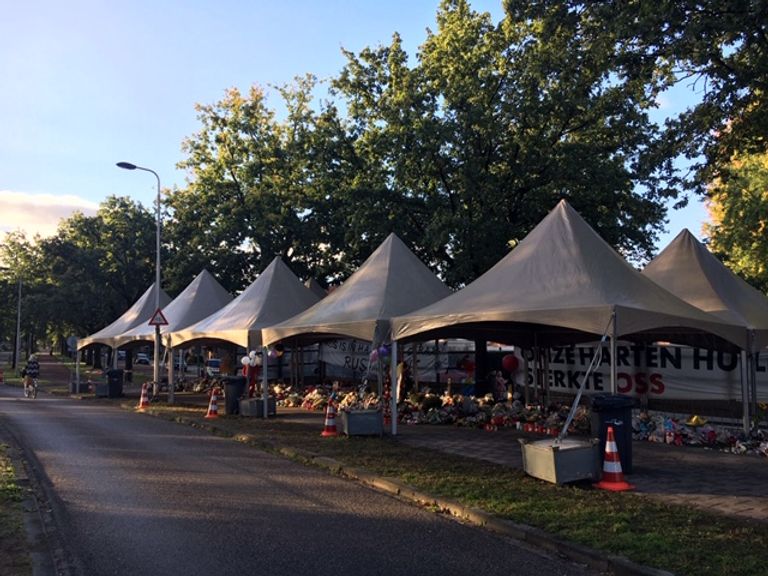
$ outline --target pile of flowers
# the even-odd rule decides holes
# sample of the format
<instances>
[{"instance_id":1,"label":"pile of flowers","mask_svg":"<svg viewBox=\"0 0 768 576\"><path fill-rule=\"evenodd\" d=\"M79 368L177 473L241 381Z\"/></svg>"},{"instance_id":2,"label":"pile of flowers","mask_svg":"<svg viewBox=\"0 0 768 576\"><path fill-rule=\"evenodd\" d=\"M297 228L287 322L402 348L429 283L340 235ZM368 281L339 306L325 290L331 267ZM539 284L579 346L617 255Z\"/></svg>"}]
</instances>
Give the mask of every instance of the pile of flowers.
<instances>
[{"instance_id":1,"label":"pile of flowers","mask_svg":"<svg viewBox=\"0 0 768 576\"><path fill-rule=\"evenodd\" d=\"M301 407L307 410L313 411L324 410L328 402L329 394L323 387L318 387L310 390L303 398L301 403Z\"/></svg>"},{"instance_id":2,"label":"pile of flowers","mask_svg":"<svg viewBox=\"0 0 768 576\"><path fill-rule=\"evenodd\" d=\"M305 394L298 391L289 385L282 382L276 382L271 389L271 394L275 399L277 406L286 407L298 407L302 406Z\"/></svg>"},{"instance_id":3,"label":"pile of flowers","mask_svg":"<svg viewBox=\"0 0 768 576\"><path fill-rule=\"evenodd\" d=\"M736 454L751 454L768 456L768 432L754 427L749 434L745 434L743 429L731 426L710 424L707 420L696 415L684 419L663 414L652 414L643 410L633 416L633 436L634 440L673 444L679 446L702 446Z\"/></svg>"},{"instance_id":4,"label":"pile of flowers","mask_svg":"<svg viewBox=\"0 0 768 576\"><path fill-rule=\"evenodd\" d=\"M481 397L445 394L441 396L428 391L423 393L413 393L399 408L399 421L404 424L425 424L454 425L463 427L482 428L490 431L508 427L522 429L544 433L546 429L551 433L562 429L571 405L553 404L547 407L534 404L524 405L517 394L512 395L505 401L497 401L489 394ZM589 428L589 414L586 408L579 407L570 427L570 433L588 432Z\"/></svg>"},{"instance_id":5,"label":"pile of flowers","mask_svg":"<svg viewBox=\"0 0 768 576\"><path fill-rule=\"evenodd\" d=\"M341 395L339 402L339 408L346 411L359 410L376 410L381 409L381 402L379 397L377 394L370 392L365 392L351 391Z\"/></svg>"}]
</instances>

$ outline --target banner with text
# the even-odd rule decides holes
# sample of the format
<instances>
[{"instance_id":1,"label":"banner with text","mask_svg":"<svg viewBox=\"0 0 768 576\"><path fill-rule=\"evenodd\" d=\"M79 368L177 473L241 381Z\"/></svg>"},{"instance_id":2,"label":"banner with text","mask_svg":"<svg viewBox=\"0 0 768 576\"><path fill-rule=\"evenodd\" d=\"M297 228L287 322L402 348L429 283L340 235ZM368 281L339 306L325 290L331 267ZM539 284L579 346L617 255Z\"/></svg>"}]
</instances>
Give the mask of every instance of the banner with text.
<instances>
[{"instance_id":1,"label":"banner with text","mask_svg":"<svg viewBox=\"0 0 768 576\"><path fill-rule=\"evenodd\" d=\"M619 342L616 353L617 367L617 393L635 396L647 395L652 398L715 400L741 400L742 380L741 354L678 346L650 346ZM575 394L597 349L596 344L553 348L549 350L549 386L551 391ZM601 365L590 376L584 384L585 394L610 392L610 347L604 345ZM763 401L768 400L768 354L760 354L756 365L758 400ZM533 382L533 356L531 351L524 351L525 356L528 361L528 384ZM517 383L522 385L525 374L520 369L515 377Z\"/></svg>"}]
</instances>

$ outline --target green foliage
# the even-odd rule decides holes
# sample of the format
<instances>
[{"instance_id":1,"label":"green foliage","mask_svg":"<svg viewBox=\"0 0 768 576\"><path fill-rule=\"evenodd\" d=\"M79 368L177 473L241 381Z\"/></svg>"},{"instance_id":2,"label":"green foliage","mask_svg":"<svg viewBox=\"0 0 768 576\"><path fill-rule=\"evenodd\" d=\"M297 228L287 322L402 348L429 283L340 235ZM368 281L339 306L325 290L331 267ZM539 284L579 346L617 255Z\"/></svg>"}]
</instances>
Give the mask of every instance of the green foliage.
<instances>
[{"instance_id":1,"label":"green foliage","mask_svg":"<svg viewBox=\"0 0 768 576\"><path fill-rule=\"evenodd\" d=\"M766 105L766 4L759 2L674 1L582 2L571 0L505 0L502 22L473 10L467 0L442 0L436 15L436 25L414 56L406 53L396 32L389 45L344 52L347 64L328 84L327 101L317 98L322 85L310 74L276 90L284 113L279 120L262 89L228 90L219 102L197 106L201 129L183 142L188 184L167 194L163 262L164 289L174 295L205 267L233 294L242 289L278 255L301 277L328 283L343 281L391 231L397 233L446 283L458 288L483 274L534 227L561 198L566 198L606 240L634 262L647 258L663 225L666 202L687 190L702 191L715 174L727 190L756 190L763 180L730 165L735 149L746 155L764 153L768 121ZM77 215L63 223L56 237L37 243L11 233L0 248L0 257L11 269L0 272L1 317L12 317L13 289L19 276L24 279L25 334L90 333L119 316L153 280L155 216L127 199L109 198L94 218ZM713 234L713 244L742 275L766 288L760 218L752 229L737 224L760 212L761 199L753 195L714 194L723 216ZM700 92L702 103L660 127L648 118L663 91L677 83L690 83ZM674 162L681 154L696 162L692 176L681 174ZM5 338L12 328L7 320L0 327Z\"/></svg>"},{"instance_id":2,"label":"green foliage","mask_svg":"<svg viewBox=\"0 0 768 576\"><path fill-rule=\"evenodd\" d=\"M614 48L629 69L644 69L654 73L646 82L646 89L657 91L673 85L681 86L700 99L699 103L667 123L664 138L669 162L682 153L693 165L689 178L680 177L677 185L703 193L708 183L728 165L734 152L758 153L766 151L765 135L768 131L768 108L765 104L765 96L768 92L768 68L765 63L768 52L768 3L752 1L724 2L717 0L662 0L654 2L635 0L624 2L588 2L569 0L505 0L505 6L511 14L532 17L557 11L588 18L604 27L607 35L615 37Z\"/></svg>"},{"instance_id":3,"label":"green foliage","mask_svg":"<svg viewBox=\"0 0 768 576\"><path fill-rule=\"evenodd\" d=\"M154 281L155 216L129 199L110 197L101 204L96 216L87 217L79 213L61 223L54 237L28 240L23 233L9 233L0 248L0 260L9 264L7 270L0 271L4 291L10 290L18 278L22 278L22 326L23 342L30 334L34 340L57 340L73 334L83 336L107 325L125 311Z\"/></svg>"},{"instance_id":4,"label":"green foliage","mask_svg":"<svg viewBox=\"0 0 768 576\"><path fill-rule=\"evenodd\" d=\"M16 481L15 472L7 455L8 446L0 443L0 574L32 575L31 561L26 542L26 536L23 525L21 504L22 490Z\"/></svg>"},{"instance_id":5,"label":"green foliage","mask_svg":"<svg viewBox=\"0 0 768 576\"><path fill-rule=\"evenodd\" d=\"M768 228L768 153L760 154L736 154L728 169L721 172L721 177L714 181L709 190L711 222L706 228L710 237L709 247L732 270L764 292L768 292L768 244L765 239Z\"/></svg>"},{"instance_id":6,"label":"green foliage","mask_svg":"<svg viewBox=\"0 0 768 576\"><path fill-rule=\"evenodd\" d=\"M309 107L316 80L309 76L279 90L288 114L284 122L276 122L262 90L254 86L246 97L235 89L227 91L223 100L211 106L197 106L202 130L185 141L184 148L189 157L179 165L193 174L189 186L170 195L169 201L174 217L168 228L172 247L179 251L170 273L177 274L210 265L230 291L244 288L276 255L291 262L295 272L306 279L313 273L331 278L339 272L340 264L332 247L338 246L342 227L334 194L351 172L346 167L344 157L347 137L333 107L327 106L317 115Z\"/></svg>"},{"instance_id":7,"label":"green foliage","mask_svg":"<svg viewBox=\"0 0 768 576\"><path fill-rule=\"evenodd\" d=\"M511 11L504 21L495 26L488 15L473 12L466 1L443 1L437 16L437 30L429 35L411 69L396 34L390 46L347 55L348 63L333 85L344 99L357 134L356 149L369 166L366 170L372 200L352 207L351 224L361 230L379 230L383 222L403 236L451 285L460 285L481 275L505 254L511 240L522 238L562 197L566 197L605 238L628 256L639 258L649 255L664 212L660 201L675 193L666 183L672 179L671 167L664 164L658 149L658 134L646 113L654 106L653 93L645 90L654 70L641 67L632 68L614 51L615 37L605 33L602 22L555 6L540 13Z\"/></svg>"},{"instance_id":8,"label":"green foliage","mask_svg":"<svg viewBox=\"0 0 768 576\"><path fill-rule=\"evenodd\" d=\"M298 274L328 281L343 279L391 232L395 232L450 284L457 287L478 277L506 254L512 241L523 237L565 196L600 233L626 255L639 260L649 255L664 215L663 200L675 195L675 173L659 131L646 114L655 105L657 69L645 60L632 60L630 50L615 51L619 35L588 11L569 10L563 5L508 3L508 17L498 24L471 9L468 1L444 1L437 12L437 29L429 34L412 63L396 33L390 45L363 49L358 55L345 50L347 64L332 82L330 96L343 104L344 119L333 103L322 102L318 113L311 108L316 82L310 75L278 90L287 113L284 121L277 121L261 89L253 87L246 97L233 88L218 104L198 106L202 129L184 143L188 158L179 165L191 172L190 184L169 197L174 219L169 225L172 248L178 251L171 274L186 275L208 263L233 291L244 287L276 254L291 261Z\"/></svg>"}]
</instances>

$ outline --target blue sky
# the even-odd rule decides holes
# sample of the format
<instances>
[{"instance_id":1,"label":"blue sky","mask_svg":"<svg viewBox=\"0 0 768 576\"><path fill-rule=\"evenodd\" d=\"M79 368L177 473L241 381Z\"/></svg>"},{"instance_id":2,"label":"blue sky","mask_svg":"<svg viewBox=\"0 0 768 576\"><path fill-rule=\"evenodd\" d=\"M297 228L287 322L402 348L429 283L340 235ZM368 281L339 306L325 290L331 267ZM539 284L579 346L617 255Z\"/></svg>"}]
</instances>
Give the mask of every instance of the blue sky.
<instances>
[{"instance_id":1,"label":"blue sky","mask_svg":"<svg viewBox=\"0 0 768 576\"><path fill-rule=\"evenodd\" d=\"M394 32L399 32L410 55L414 53L433 24L439 0L148 0L119 3L106 0L31 0L5 3L0 28L0 128L0 233L15 229L52 234L60 218L69 216L75 209L90 213L109 195L129 196L149 207L156 196L156 182L152 174L119 170L114 163L125 160L156 170L164 187L184 186L184 174L174 167L182 159L181 142L200 128L193 105L215 103L230 86L245 90L255 83L269 90L273 107L279 102L270 86L285 84L296 76L311 72L322 79L334 75L343 67L342 47L359 53L363 47L389 43ZM662 248L685 226L698 237L706 212L702 204L694 203L685 210L671 214L668 234L658 242ZM502 17L501 0L470 0L474 9L490 12L496 22ZM686 105L690 96L683 91L662 99L662 110L677 110Z\"/></svg>"}]
</instances>

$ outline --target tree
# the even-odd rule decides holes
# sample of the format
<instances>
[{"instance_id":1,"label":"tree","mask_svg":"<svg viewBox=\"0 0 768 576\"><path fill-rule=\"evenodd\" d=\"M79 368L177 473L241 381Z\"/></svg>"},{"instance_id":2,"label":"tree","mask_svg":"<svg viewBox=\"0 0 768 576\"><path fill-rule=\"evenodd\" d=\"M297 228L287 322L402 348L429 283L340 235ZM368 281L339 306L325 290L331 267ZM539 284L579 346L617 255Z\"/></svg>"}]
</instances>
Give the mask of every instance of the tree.
<instances>
[{"instance_id":1,"label":"tree","mask_svg":"<svg viewBox=\"0 0 768 576\"><path fill-rule=\"evenodd\" d=\"M287 111L285 121L277 122L273 111L267 107L265 92L254 86L245 97L236 89L227 90L224 98L215 105L197 105L202 129L183 143L188 156L179 166L191 171L189 186L171 193L168 203L174 217L167 229L172 247L179 252L172 265L171 275L178 276L196 273L208 265L230 291L235 292L245 287L276 255L292 263L295 273L305 278L318 273L326 280L339 272L338 246L344 246L340 239L340 215L332 208L337 205L335 190L345 184L346 161L342 160L347 136L334 108L329 105L316 114L309 108L316 79L308 76L278 90Z\"/></svg>"},{"instance_id":2,"label":"tree","mask_svg":"<svg viewBox=\"0 0 768 576\"><path fill-rule=\"evenodd\" d=\"M728 267L764 292L768 292L768 244L765 239L768 228L768 153L758 154L735 154L728 171L711 185L709 192L709 207L712 220L706 227L710 249L719 256Z\"/></svg>"},{"instance_id":3,"label":"tree","mask_svg":"<svg viewBox=\"0 0 768 576\"><path fill-rule=\"evenodd\" d=\"M140 205L127 198L110 197L101 204L96 216L90 217L77 213L60 224L55 237L28 240L23 233L9 233L0 247L0 259L9 268L1 273L5 290L20 277L23 281L22 300L22 330L36 340L56 341L73 334L81 336L94 332L110 323L132 305L154 280L155 217Z\"/></svg>"},{"instance_id":4,"label":"tree","mask_svg":"<svg viewBox=\"0 0 768 576\"><path fill-rule=\"evenodd\" d=\"M395 229L451 284L457 286L477 278L505 254L511 241L522 238L563 197L567 197L604 238L628 256L641 259L650 255L664 215L663 200L676 194L671 164L667 164L659 134L646 112L654 106L655 90L648 90L655 72L651 67L629 65L623 53L615 53L615 34L606 34L601 23L587 14L551 6L537 14L511 2L506 20L495 26L488 15L475 13L464 0L443 1L437 15L437 27L421 48L411 69L397 34L388 48L365 49L358 55L347 52L348 63L333 84L337 94L344 98L356 138L354 147L366 165L363 186L371 200L355 207L347 203L352 227L373 234L385 228Z\"/></svg>"},{"instance_id":5,"label":"tree","mask_svg":"<svg viewBox=\"0 0 768 576\"><path fill-rule=\"evenodd\" d=\"M602 24L616 38L615 47L629 63L657 71L649 86L662 89L677 84L688 86L701 98L699 103L667 123L665 135L668 144L675 153L684 155L691 164L691 178L680 177L679 185L704 195L709 182L728 166L734 153L763 153L766 149L765 135L768 131L768 107L764 104L768 89L768 3L756 1L723 2L719 0L662 0L650 3L637 0L625 2L594 2L551 0L506 0L505 6L509 12L524 16L539 14L556 9L580 14Z\"/></svg>"}]
</instances>

